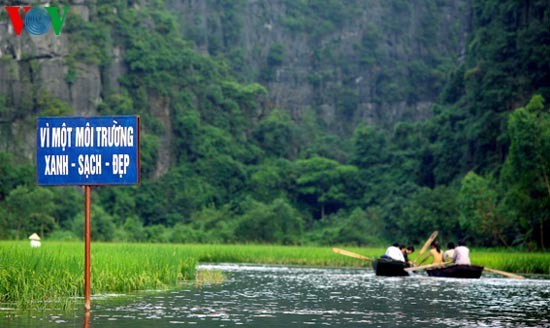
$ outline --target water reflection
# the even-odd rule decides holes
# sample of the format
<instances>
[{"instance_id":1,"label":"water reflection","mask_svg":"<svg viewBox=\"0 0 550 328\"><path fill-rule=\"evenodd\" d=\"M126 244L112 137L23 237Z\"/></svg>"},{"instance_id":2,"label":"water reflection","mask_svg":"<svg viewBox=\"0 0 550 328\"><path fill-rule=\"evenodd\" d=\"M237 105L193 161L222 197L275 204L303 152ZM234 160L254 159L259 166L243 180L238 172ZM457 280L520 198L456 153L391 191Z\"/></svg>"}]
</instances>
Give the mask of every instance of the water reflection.
<instances>
[{"instance_id":1,"label":"water reflection","mask_svg":"<svg viewBox=\"0 0 550 328\"><path fill-rule=\"evenodd\" d=\"M371 327L550 327L550 280L517 280L486 277L473 280L434 278L419 275L411 277L375 277L371 269L344 268L310 268L296 267L222 264L200 266L200 270L222 270L227 278L221 284L206 284L198 287L193 284L168 292L152 292L126 297L112 297L94 300L90 327L169 327L194 325L202 327L231 327L239 325L254 327L320 326ZM51 317L44 319L26 321L24 327L60 327L65 326L82 327L82 321L59 318L55 321ZM19 327L16 320L7 323L7 327ZM0 327L6 323L0 319Z\"/></svg>"},{"instance_id":2,"label":"water reflection","mask_svg":"<svg viewBox=\"0 0 550 328\"><path fill-rule=\"evenodd\" d=\"M91 312L87 310L85 310L84 315L84 319L83 328L89 328L90 326L91 316Z\"/></svg>"}]
</instances>

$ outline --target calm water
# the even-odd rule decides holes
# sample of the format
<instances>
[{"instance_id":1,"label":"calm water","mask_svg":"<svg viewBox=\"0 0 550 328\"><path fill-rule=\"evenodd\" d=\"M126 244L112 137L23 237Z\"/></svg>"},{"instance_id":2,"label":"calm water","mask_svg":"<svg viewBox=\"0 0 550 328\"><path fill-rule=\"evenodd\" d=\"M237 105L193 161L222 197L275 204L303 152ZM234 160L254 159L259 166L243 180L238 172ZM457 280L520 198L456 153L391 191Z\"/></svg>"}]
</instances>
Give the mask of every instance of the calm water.
<instances>
[{"instance_id":1,"label":"calm water","mask_svg":"<svg viewBox=\"0 0 550 328\"><path fill-rule=\"evenodd\" d=\"M367 327L550 327L550 280L538 279L515 280L501 277L484 275L481 279L469 280L432 278L422 275L395 278L376 277L371 269L344 268L315 268L224 264L218 265L201 265L202 270L222 270L228 278L222 283L199 286L183 286L180 290L152 292L129 296L112 296L93 299L91 316L88 323L88 327L232 327L236 326L257 327L302 327L306 326ZM0 327L87 327L81 311L66 313L56 312L14 316L4 310L0 322Z\"/></svg>"}]
</instances>

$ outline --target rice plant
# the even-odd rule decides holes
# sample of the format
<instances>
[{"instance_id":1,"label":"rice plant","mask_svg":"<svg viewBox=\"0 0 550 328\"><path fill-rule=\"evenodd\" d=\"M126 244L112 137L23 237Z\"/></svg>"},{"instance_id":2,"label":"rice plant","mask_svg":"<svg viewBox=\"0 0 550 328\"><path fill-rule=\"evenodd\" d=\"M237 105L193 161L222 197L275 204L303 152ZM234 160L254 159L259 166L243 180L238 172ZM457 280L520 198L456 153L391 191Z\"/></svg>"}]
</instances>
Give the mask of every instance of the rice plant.
<instances>
[{"instance_id":1,"label":"rice plant","mask_svg":"<svg viewBox=\"0 0 550 328\"><path fill-rule=\"evenodd\" d=\"M0 242L0 249L0 288L0 302L3 307L10 307L22 309L65 307L72 303L66 300L76 300L84 295L84 247L82 243L45 243L41 248L30 248L26 243L16 242ZM91 294L114 293L122 293L139 290L171 288L180 281L194 279L197 259L187 256L184 252L185 248L166 245L127 244L99 244L92 244L91 257Z\"/></svg>"}]
</instances>

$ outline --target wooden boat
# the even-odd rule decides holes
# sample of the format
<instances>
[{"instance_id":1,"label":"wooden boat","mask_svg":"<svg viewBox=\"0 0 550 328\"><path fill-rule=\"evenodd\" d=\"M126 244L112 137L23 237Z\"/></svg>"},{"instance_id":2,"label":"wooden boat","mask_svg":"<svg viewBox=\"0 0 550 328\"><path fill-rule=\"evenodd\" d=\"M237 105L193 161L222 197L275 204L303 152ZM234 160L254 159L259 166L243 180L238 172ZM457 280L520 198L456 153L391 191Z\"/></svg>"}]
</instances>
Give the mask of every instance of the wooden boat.
<instances>
[{"instance_id":1,"label":"wooden boat","mask_svg":"<svg viewBox=\"0 0 550 328\"><path fill-rule=\"evenodd\" d=\"M429 276L436 277L466 278L467 279L479 279L484 268L485 267L473 265L449 265L451 266L440 267L428 269L426 271Z\"/></svg>"},{"instance_id":2,"label":"wooden boat","mask_svg":"<svg viewBox=\"0 0 550 328\"><path fill-rule=\"evenodd\" d=\"M373 263L373 268L377 276L407 276L410 274L404 270L405 266L404 262L382 257L374 260Z\"/></svg>"},{"instance_id":3,"label":"wooden boat","mask_svg":"<svg viewBox=\"0 0 550 328\"><path fill-rule=\"evenodd\" d=\"M480 278L481 274L483 270L502 275L516 279L524 279L524 277L522 276L507 272L475 265L456 265L451 263L447 263L442 265L433 265L433 264L421 266L405 268L404 262L396 261L382 256L381 258L373 260L373 268L377 276L406 276L410 274L407 272L416 272L420 270L426 270L429 276L440 277L468 278L475 279ZM336 253L364 260L370 261L371 259L359 254L337 248L331 249Z\"/></svg>"}]
</instances>

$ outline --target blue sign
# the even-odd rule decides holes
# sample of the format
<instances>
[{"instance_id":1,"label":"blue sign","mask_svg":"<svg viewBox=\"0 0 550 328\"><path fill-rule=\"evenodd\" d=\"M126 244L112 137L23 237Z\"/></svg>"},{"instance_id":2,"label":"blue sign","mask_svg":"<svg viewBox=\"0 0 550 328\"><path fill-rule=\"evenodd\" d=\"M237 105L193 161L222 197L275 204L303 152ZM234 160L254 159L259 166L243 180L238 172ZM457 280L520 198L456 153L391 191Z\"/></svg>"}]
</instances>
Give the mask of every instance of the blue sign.
<instances>
[{"instance_id":1,"label":"blue sign","mask_svg":"<svg viewBox=\"0 0 550 328\"><path fill-rule=\"evenodd\" d=\"M38 185L130 185L139 183L140 175L139 140L139 116L102 116L100 117L38 117L37 122L37 132L36 136L37 152L37 175Z\"/></svg>"}]
</instances>

